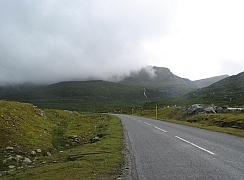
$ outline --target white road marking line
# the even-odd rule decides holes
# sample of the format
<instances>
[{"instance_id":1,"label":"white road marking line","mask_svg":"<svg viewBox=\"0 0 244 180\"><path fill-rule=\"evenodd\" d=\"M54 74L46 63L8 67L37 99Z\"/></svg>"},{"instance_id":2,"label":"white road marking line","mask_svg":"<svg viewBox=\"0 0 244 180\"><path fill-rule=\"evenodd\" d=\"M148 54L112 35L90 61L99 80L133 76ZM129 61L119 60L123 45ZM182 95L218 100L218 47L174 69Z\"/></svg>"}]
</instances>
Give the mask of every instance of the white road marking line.
<instances>
[{"instance_id":1,"label":"white road marking line","mask_svg":"<svg viewBox=\"0 0 244 180\"><path fill-rule=\"evenodd\" d=\"M187 143L192 145L193 146L198 148L210 154L214 155L215 153L212 152L199 146L184 139L177 136L175 136L176 138L181 140Z\"/></svg>"},{"instance_id":2,"label":"white road marking line","mask_svg":"<svg viewBox=\"0 0 244 180\"><path fill-rule=\"evenodd\" d=\"M168 132L156 126L153 127L161 131L166 132Z\"/></svg>"},{"instance_id":3,"label":"white road marking line","mask_svg":"<svg viewBox=\"0 0 244 180\"><path fill-rule=\"evenodd\" d=\"M145 124L150 125L152 125L146 122L144 122Z\"/></svg>"}]
</instances>

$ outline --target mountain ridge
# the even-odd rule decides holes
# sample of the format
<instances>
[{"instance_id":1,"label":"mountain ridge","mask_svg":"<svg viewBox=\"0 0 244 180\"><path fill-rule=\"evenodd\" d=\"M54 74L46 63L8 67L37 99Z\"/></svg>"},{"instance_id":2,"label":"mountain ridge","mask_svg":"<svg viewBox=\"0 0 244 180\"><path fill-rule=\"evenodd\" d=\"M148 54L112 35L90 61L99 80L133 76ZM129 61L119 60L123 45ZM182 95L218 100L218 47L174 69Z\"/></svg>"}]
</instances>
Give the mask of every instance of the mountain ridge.
<instances>
[{"instance_id":1,"label":"mountain ridge","mask_svg":"<svg viewBox=\"0 0 244 180\"><path fill-rule=\"evenodd\" d=\"M244 105L244 72L242 72L236 75L230 76L212 84L209 86L199 89L194 90L179 98L174 98L166 100L168 101L163 101L148 103L144 104L145 107L154 107L156 102L157 103L162 105L160 106L170 106L174 105L185 106L189 106L193 104L200 104L222 106L227 107L225 106L234 107L243 107Z\"/></svg>"},{"instance_id":2,"label":"mountain ridge","mask_svg":"<svg viewBox=\"0 0 244 180\"><path fill-rule=\"evenodd\" d=\"M200 99L201 97L207 103L211 103L221 105L226 105L226 104L230 105L239 106L243 106L244 98L243 93L244 95L244 71L236 75L230 76L219 81L211 85L201 89L194 91L196 92L192 92L187 96L190 96L196 93L194 96L198 95Z\"/></svg>"},{"instance_id":3,"label":"mountain ridge","mask_svg":"<svg viewBox=\"0 0 244 180\"><path fill-rule=\"evenodd\" d=\"M14 100L31 103L43 108L67 109L72 110L92 111L101 110L106 110L115 108L119 108L127 106L139 106L148 101L163 100L175 97L180 97L187 93L196 90L197 86L193 82L188 79L179 77L175 75L167 68L152 66L144 68L137 72L132 72L130 76L119 82L111 82L99 80L85 81L66 81L53 84L46 86L39 86L31 85L27 88L21 86L17 87L14 86L9 89L0 88L0 99L10 100Z\"/></svg>"}]
</instances>

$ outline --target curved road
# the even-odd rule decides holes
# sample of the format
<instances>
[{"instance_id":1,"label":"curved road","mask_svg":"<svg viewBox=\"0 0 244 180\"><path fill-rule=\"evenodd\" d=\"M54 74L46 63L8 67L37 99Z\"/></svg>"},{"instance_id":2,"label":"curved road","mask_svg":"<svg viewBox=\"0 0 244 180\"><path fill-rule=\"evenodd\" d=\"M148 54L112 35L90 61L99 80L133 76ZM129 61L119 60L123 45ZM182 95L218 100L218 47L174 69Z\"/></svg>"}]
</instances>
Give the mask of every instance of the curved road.
<instances>
[{"instance_id":1,"label":"curved road","mask_svg":"<svg viewBox=\"0 0 244 180\"><path fill-rule=\"evenodd\" d=\"M244 180L244 138L241 138L225 134L176 124L139 117L126 115L115 115L121 119L126 133L128 147L130 151L131 166L131 179L150 180L157 180L184 179L188 180L193 179L199 179Z\"/></svg>"}]
</instances>

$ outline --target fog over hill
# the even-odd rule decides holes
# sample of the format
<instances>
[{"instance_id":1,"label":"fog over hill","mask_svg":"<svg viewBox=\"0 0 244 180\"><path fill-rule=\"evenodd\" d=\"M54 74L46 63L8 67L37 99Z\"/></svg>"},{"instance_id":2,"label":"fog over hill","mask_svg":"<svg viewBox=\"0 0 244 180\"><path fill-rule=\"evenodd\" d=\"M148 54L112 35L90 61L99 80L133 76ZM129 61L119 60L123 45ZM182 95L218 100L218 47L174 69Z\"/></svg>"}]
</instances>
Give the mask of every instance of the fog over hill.
<instances>
[{"instance_id":1,"label":"fog over hill","mask_svg":"<svg viewBox=\"0 0 244 180\"><path fill-rule=\"evenodd\" d=\"M244 14L242 1L209 1L153 0L133 1L128 0L118 1L109 0L103 1L82 1L78 0L66 1L54 0L50 1L10 0L12 1L2 0L0 4L0 83L22 84L27 82L47 85L64 81L102 80L107 81L116 80L116 78L130 75L130 71L136 71L148 65L154 65L168 68L178 76L192 80L202 79L224 74L234 75L244 70L244 65L244 33L243 19Z\"/></svg>"},{"instance_id":2,"label":"fog over hill","mask_svg":"<svg viewBox=\"0 0 244 180\"><path fill-rule=\"evenodd\" d=\"M168 68L152 66L148 66L137 71L131 72L131 74L120 81L116 78L116 82L111 82L99 80L81 81L65 81L48 85L43 85L23 84L3 86L0 86L0 99L28 102L32 103L40 107L47 108L51 108L75 110L86 110L84 111L105 110L111 108L117 108L141 105L147 101L164 100L175 97L180 97L187 93L197 89L197 87L194 82L184 78L179 77L173 74ZM208 82L212 81L208 78Z\"/></svg>"},{"instance_id":3,"label":"fog over hill","mask_svg":"<svg viewBox=\"0 0 244 180\"><path fill-rule=\"evenodd\" d=\"M205 79L198 80L194 81L184 78L180 77L176 75L169 69L165 67L147 66L136 70L132 70L127 74L122 74L118 73L117 75L110 76L106 74L100 77L91 76L86 78L82 77L79 79L73 79L71 78L66 80L55 82L56 83L66 81L85 81L100 80L112 82L117 82L125 84L137 85L142 86L145 88L155 88L157 89L169 87L175 87L179 88L179 86L186 88L187 92L194 89L205 87L229 76L227 75L222 75ZM53 84L55 83L49 83L49 84L38 82L15 83L9 82L0 83L0 94L9 93L22 92L28 91L44 86Z\"/></svg>"}]
</instances>

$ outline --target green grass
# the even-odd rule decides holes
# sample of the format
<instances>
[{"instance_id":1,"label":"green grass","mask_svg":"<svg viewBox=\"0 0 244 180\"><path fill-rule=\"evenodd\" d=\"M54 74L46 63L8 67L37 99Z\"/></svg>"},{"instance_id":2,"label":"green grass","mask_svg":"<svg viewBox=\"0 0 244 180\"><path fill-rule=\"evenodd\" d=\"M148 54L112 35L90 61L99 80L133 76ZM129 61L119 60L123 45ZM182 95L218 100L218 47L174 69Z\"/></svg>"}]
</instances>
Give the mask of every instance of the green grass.
<instances>
[{"instance_id":1,"label":"green grass","mask_svg":"<svg viewBox=\"0 0 244 180\"><path fill-rule=\"evenodd\" d=\"M143 87L140 87L118 83L102 81L71 81L69 82L62 82L39 88L27 93L19 93L2 96L0 98L10 100L25 102L31 103L36 105L41 108L53 109L57 109L79 111L93 112L98 111L107 111L111 108L115 108L136 105L142 105L146 97L143 94Z\"/></svg>"},{"instance_id":2,"label":"green grass","mask_svg":"<svg viewBox=\"0 0 244 180\"><path fill-rule=\"evenodd\" d=\"M244 137L244 113L242 112L231 113L213 114L186 115L188 114L184 108L176 107L172 107L170 108L162 108L158 110L158 120L166 121L181 124L200 128L207 129L214 131L226 133L242 137ZM154 110L134 110L134 115L157 119L156 118L156 111Z\"/></svg>"},{"instance_id":3,"label":"green grass","mask_svg":"<svg viewBox=\"0 0 244 180\"><path fill-rule=\"evenodd\" d=\"M195 90L188 93L184 95L182 95L178 97L170 98L158 101L150 102L146 102L143 106L144 109L150 109L154 108L156 104L160 106L160 107L173 106L175 105L180 106L189 106L193 104L200 104L209 105L213 104L220 107L224 106L235 107L240 107L244 106L243 101L244 103L244 72L243 72L236 75L228 77L217 82L207 87Z\"/></svg>"},{"instance_id":4,"label":"green grass","mask_svg":"<svg viewBox=\"0 0 244 180\"><path fill-rule=\"evenodd\" d=\"M33 105L13 102L0 101L0 105L1 109L0 114L7 117L7 114L11 112L13 107L16 109L22 107L22 113L25 113L24 119L32 119L27 117L33 117L33 118L30 124L26 121L25 123L21 123L19 129L21 130L18 137L14 136L12 127L8 128L0 117L2 130L7 128L8 132L5 136L11 143L0 144L1 151L0 155L1 162L8 156L15 157L20 151L15 151L19 145L19 148L25 147L27 149L21 155L30 158L33 162L28 166L24 166L14 160L9 160L5 163L1 163L0 169L0 172L8 170L8 165L15 165L16 167L9 175L4 177L4 179L33 179L37 180L52 179L116 179L122 174L121 170L124 163L122 152L124 148L123 141L123 132L122 125L119 119L105 114L99 114L81 113L68 111L47 109L43 110L33 107ZM48 128L49 135L45 139L39 138L42 131L38 131L39 128L38 123L40 123L44 129ZM31 156L29 151L38 148L42 149L43 153L39 155ZM26 130L33 137L17 145L16 143L25 139ZM79 154L87 154L75 160L71 160L69 156L78 155ZM9 152L5 149L6 145L15 147L13 151ZM39 112L43 112L46 114L38 118L37 118ZM27 124L25 131L21 128L22 124ZM52 155L50 156L46 156L46 151L51 151ZM3 131L0 131L1 137L3 136ZM29 108L27 112L24 111L28 106ZM34 142L36 143L29 143L29 141ZM17 113L13 117L17 117ZM29 144L27 147L25 143ZM100 137L97 139L94 137Z\"/></svg>"},{"instance_id":5,"label":"green grass","mask_svg":"<svg viewBox=\"0 0 244 180\"><path fill-rule=\"evenodd\" d=\"M12 102L0 101L0 131L1 135L0 142L0 150L3 151L5 147L9 146L13 146L18 153L23 153L40 148L40 146L44 147L47 150L53 149L52 143L50 138L52 132L53 124L46 120L45 113L43 110L36 108L31 104L23 103Z\"/></svg>"}]
</instances>

